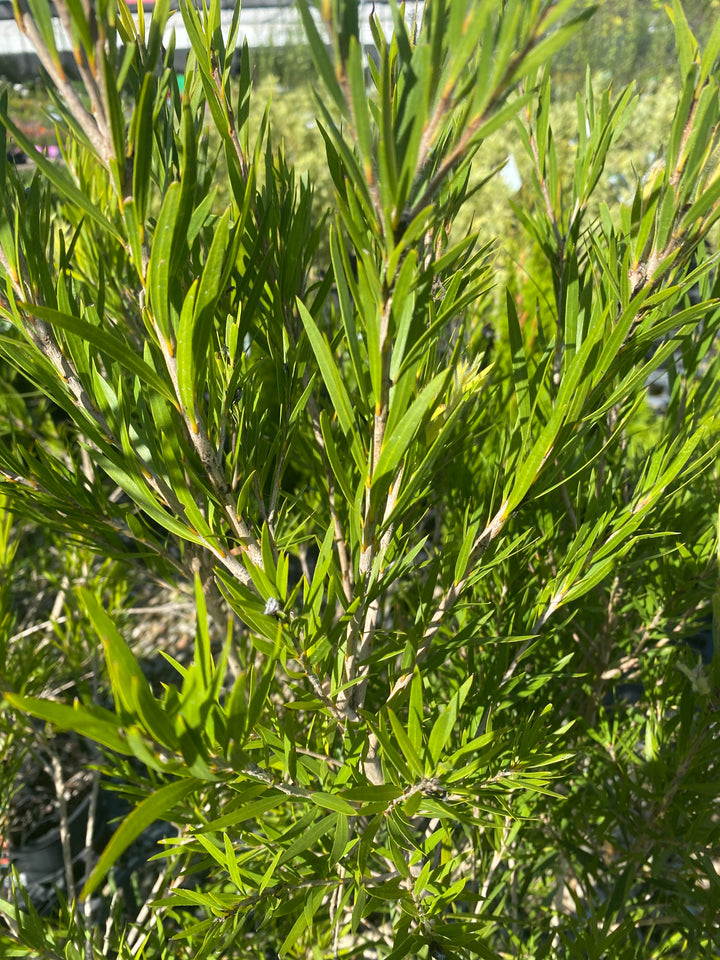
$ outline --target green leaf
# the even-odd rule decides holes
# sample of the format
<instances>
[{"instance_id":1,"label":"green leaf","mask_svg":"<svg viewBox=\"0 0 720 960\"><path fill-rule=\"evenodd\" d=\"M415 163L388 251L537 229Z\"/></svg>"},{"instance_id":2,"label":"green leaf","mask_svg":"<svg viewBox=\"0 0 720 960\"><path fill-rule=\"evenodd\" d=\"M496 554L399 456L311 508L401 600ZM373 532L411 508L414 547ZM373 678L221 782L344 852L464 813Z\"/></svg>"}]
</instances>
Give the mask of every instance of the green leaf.
<instances>
[{"instance_id":1,"label":"green leaf","mask_svg":"<svg viewBox=\"0 0 720 960\"><path fill-rule=\"evenodd\" d=\"M709 75L713 72L717 59L720 54L720 18L717 18L709 36L701 56L701 65L698 80L698 87L702 87Z\"/></svg>"},{"instance_id":2,"label":"green leaf","mask_svg":"<svg viewBox=\"0 0 720 960\"><path fill-rule=\"evenodd\" d=\"M164 197L153 238L147 279L150 302L160 334L164 339L168 350L173 355L175 350L170 321L169 304L168 300L171 280L170 263L176 227L180 208L181 190L181 182L175 181L170 184Z\"/></svg>"},{"instance_id":3,"label":"green leaf","mask_svg":"<svg viewBox=\"0 0 720 960\"><path fill-rule=\"evenodd\" d=\"M194 583L197 627L196 631L195 654L194 666L198 668L205 693L210 692L212 683L215 678L215 666L213 658L208 624L207 607L200 573L196 572L194 578Z\"/></svg>"},{"instance_id":4,"label":"green leaf","mask_svg":"<svg viewBox=\"0 0 720 960\"><path fill-rule=\"evenodd\" d=\"M337 288L341 316L345 332L345 341L349 352L356 381L361 391L366 379L365 368L358 345L358 334L355 322L355 306L356 294L350 266L347 260L347 254L340 242L339 231L333 228L330 232L329 242L333 268L333 273ZM351 284L354 291L351 296Z\"/></svg>"},{"instance_id":5,"label":"green leaf","mask_svg":"<svg viewBox=\"0 0 720 960\"><path fill-rule=\"evenodd\" d=\"M134 374L145 384L156 391L175 406L176 402L170 388L152 368L134 351L108 329L107 325L97 326L70 314L32 303L19 302L18 306L52 326L58 327L81 338Z\"/></svg>"},{"instance_id":6,"label":"green leaf","mask_svg":"<svg viewBox=\"0 0 720 960\"><path fill-rule=\"evenodd\" d=\"M392 424L389 420L381 452L373 478L373 483L377 483L381 478L393 475L407 451L422 423L448 379L449 375L448 371L441 371L424 387L407 412L397 424Z\"/></svg>"},{"instance_id":7,"label":"green leaf","mask_svg":"<svg viewBox=\"0 0 720 960\"><path fill-rule=\"evenodd\" d=\"M471 553L477 537L480 522L476 521L468 526L462 541L455 564L454 575L454 583L457 584L462 581L466 574Z\"/></svg>"},{"instance_id":8,"label":"green leaf","mask_svg":"<svg viewBox=\"0 0 720 960\"><path fill-rule=\"evenodd\" d=\"M424 716L423 697L423 680L419 669L416 664L413 671L413 677L410 689L410 698L408 710L408 736L415 752L419 754L422 748L423 739L422 728Z\"/></svg>"},{"instance_id":9,"label":"green leaf","mask_svg":"<svg viewBox=\"0 0 720 960\"><path fill-rule=\"evenodd\" d=\"M5 693L4 698L15 708L52 724L62 730L71 730L121 754L131 754L126 742L120 734L117 715L97 706L90 707L82 706L77 702L71 706L40 698L21 696L14 693Z\"/></svg>"},{"instance_id":10,"label":"green leaf","mask_svg":"<svg viewBox=\"0 0 720 960\"><path fill-rule=\"evenodd\" d=\"M47 158L44 152L38 151L33 143L9 117L4 111L0 115L0 121L12 134L14 139L26 155L31 158L44 177L56 188L59 196L76 205L111 237L122 243L122 239L116 228L86 193L79 189L64 167Z\"/></svg>"},{"instance_id":11,"label":"green leaf","mask_svg":"<svg viewBox=\"0 0 720 960\"><path fill-rule=\"evenodd\" d=\"M329 863L331 869L335 865L342 860L346 853L350 836L349 829L349 818L340 816L337 821L336 831Z\"/></svg>"},{"instance_id":12,"label":"green leaf","mask_svg":"<svg viewBox=\"0 0 720 960\"><path fill-rule=\"evenodd\" d=\"M248 802L242 802L243 798L236 796L235 801L237 805L233 811L207 823L201 828L205 832L223 831L238 824L261 817L264 813L288 802L287 797L277 791L268 796ZM268 787L264 784L256 784L251 795L253 798L258 790L267 791Z\"/></svg>"},{"instance_id":13,"label":"green leaf","mask_svg":"<svg viewBox=\"0 0 720 960\"><path fill-rule=\"evenodd\" d=\"M138 277L142 283L144 279L143 248L144 226L139 219L137 207L134 198L127 198L123 205L123 217L128 239L128 245L131 257Z\"/></svg>"},{"instance_id":14,"label":"green leaf","mask_svg":"<svg viewBox=\"0 0 720 960\"><path fill-rule=\"evenodd\" d=\"M333 435L331 425L328 419L327 413L323 410L320 415L320 421L321 431L325 448L325 452L332 471L346 501L351 502L354 496L350 480L345 469L342 464L340 458Z\"/></svg>"},{"instance_id":15,"label":"green leaf","mask_svg":"<svg viewBox=\"0 0 720 960\"><path fill-rule=\"evenodd\" d=\"M122 456L118 456L112 459L94 451L93 459L138 506L163 528L183 540L198 544L204 544L204 539L184 523L169 512L147 489L138 472L129 472L129 467L123 460Z\"/></svg>"},{"instance_id":16,"label":"green leaf","mask_svg":"<svg viewBox=\"0 0 720 960\"><path fill-rule=\"evenodd\" d=\"M213 224L213 238L205 262L200 280L195 310L197 331L195 340L197 349L203 357L213 329L212 319L218 300L222 294L226 278L225 264L232 266L234 262L234 252L237 247L237 237L230 241L230 208Z\"/></svg>"},{"instance_id":17,"label":"green leaf","mask_svg":"<svg viewBox=\"0 0 720 960\"><path fill-rule=\"evenodd\" d=\"M177 344L177 369L178 397L185 414L190 420L193 430L198 433L196 398L196 357L193 340L196 314L196 303L200 279L196 278L190 287L183 303L178 327Z\"/></svg>"},{"instance_id":18,"label":"green leaf","mask_svg":"<svg viewBox=\"0 0 720 960\"><path fill-rule=\"evenodd\" d=\"M321 838L330 832L334 832L339 814L334 812L325 817L316 821L299 835L285 850L279 861L280 865L293 860L309 849L313 848Z\"/></svg>"},{"instance_id":19,"label":"green leaf","mask_svg":"<svg viewBox=\"0 0 720 960\"><path fill-rule=\"evenodd\" d=\"M154 71L159 61L163 45L163 37L170 10L170 0L154 0L152 7L152 15L150 24L147 48L147 66L148 72Z\"/></svg>"},{"instance_id":20,"label":"green leaf","mask_svg":"<svg viewBox=\"0 0 720 960\"><path fill-rule=\"evenodd\" d=\"M154 792L144 800L128 815L109 841L80 894L80 899L85 899L95 891L111 868L125 851L144 830L157 820L164 818L173 807L182 801L202 785L200 781L183 779L168 784Z\"/></svg>"},{"instance_id":21,"label":"green leaf","mask_svg":"<svg viewBox=\"0 0 720 960\"><path fill-rule=\"evenodd\" d=\"M351 37L349 46L348 73L353 109L353 117L361 154L364 162L366 179L371 183L374 175L372 164L373 153L371 127L366 88L362 49L356 37Z\"/></svg>"},{"instance_id":22,"label":"green leaf","mask_svg":"<svg viewBox=\"0 0 720 960\"><path fill-rule=\"evenodd\" d=\"M697 43L690 29L684 10L679 0L672 0L672 10L668 10L675 29L675 34L681 77L683 82L688 78L697 53Z\"/></svg>"},{"instance_id":23,"label":"green leaf","mask_svg":"<svg viewBox=\"0 0 720 960\"><path fill-rule=\"evenodd\" d=\"M280 947L278 953L278 957L284 957L288 952L300 939L305 930L312 928L313 919L323 899L326 895L326 887L321 887L310 892L305 898L303 909L295 921Z\"/></svg>"},{"instance_id":24,"label":"green leaf","mask_svg":"<svg viewBox=\"0 0 720 960\"><path fill-rule=\"evenodd\" d=\"M523 442L527 446L530 440L531 414L530 384L522 332L513 296L509 290L506 290L506 301L509 335L511 350L513 375L518 413Z\"/></svg>"},{"instance_id":25,"label":"green leaf","mask_svg":"<svg viewBox=\"0 0 720 960\"><path fill-rule=\"evenodd\" d=\"M329 394L341 426L345 435L354 432L354 419L351 403L338 368L333 357L326 336L320 332L311 315L302 302L298 299L297 303L301 318L317 361L326 388Z\"/></svg>"},{"instance_id":26,"label":"green leaf","mask_svg":"<svg viewBox=\"0 0 720 960\"><path fill-rule=\"evenodd\" d=\"M408 763L409 768L416 777L422 778L425 772L422 762L408 734L392 709L388 708L388 715L391 722L392 729L399 747Z\"/></svg>"},{"instance_id":27,"label":"green leaf","mask_svg":"<svg viewBox=\"0 0 720 960\"><path fill-rule=\"evenodd\" d=\"M126 195L130 185L125 183L126 134L126 127L120 95L117 84L116 68L106 50L102 49L100 53L102 64L102 73L105 89L105 99L110 121L110 130L114 155L110 165L115 183L116 192L121 196ZM88 42L86 49L92 50L87 22L82 12L81 4L76 0L70 0L75 4L77 12L81 14L83 23L88 30L87 38Z\"/></svg>"},{"instance_id":28,"label":"green leaf","mask_svg":"<svg viewBox=\"0 0 720 960\"><path fill-rule=\"evenodd\" d=\"M312 56L321 78L334 103L344 115L348 115L348 107L337 77L325 43L318 30L307 0L298 0L298 8L303 24L304 31L310 46Z\"/></svg>"},{"instance_id":29,"label":"green leaf","mask_svg":"<svg viewBox=\"0 0 720 960\"><path fill-rule=\"evenodd\" d=\"M172 724L153 695L149 685L136 659L96 597L88 588L80 587L79 593L95 629L102 640L109 672L116 697L130 715L140 723L149 736L173 750L178 748L178 740Z\"/></svg>"},{"instance_id":30,"label":"green leaf","mask_svg":"<svg viewBox=\"0 0 720 960\"><path fill-rule=\"evenodd\" d=\"M398 202L398 167L396 150L392 95L393 82L391 76L389 52L386 46L381 55L382 79L380 89L380 134L378 148L380 167L379 187L383 195L384 214L399 218L404 211ZM390 250L393 239L392 232L386 239Z\"/></svg>"},{"instance_id":31,"label":"green leaf","mask_svg":"<svg viewBox=\"0 0 720 960\"><path fill-rule=\"evenodd\" d=\"M144 77L141 90L131 123L130 140L133 145L133 196L143 237L151 179L154 131L153 124L153 110L156 92L156 79L152 73L147 73Z\"/></svg>"},{"instance_id":32,"label":"green leaf","mask_svg":"<svg viewBox=\"0 0 720 960\"><path fill-rule=\"evenodd\" d=\"M682 223L683 227L689 227L697 221L706 217L708 213L712 212L712 218L703 225L707 230L720 216L717 206L720 195L720 173L716 172L700 193L698 197L687 211L683 213Z\"/></svg>"},{"instance_id":33,"label":"green leaf","mask_svg":"<svg viewBox=\"0 0 720 960\"><path fill-rule=\"evenodd\" d=\"M590 7L556 29L551 31L521 58L511 77L511 82L515 83L522 78L530 75L541 66L549 61L554 54L565 45L568 41L593 15L596 7ZM566 0L553 5L553 13L555 18L574 5L574 0Z\"/></svg>"},{"instance_id":34,"label":"green leaf","mask_svg":"<svg viewBox=\"0 0 720 960\"><path fill-rule=\"evenodd\" d=\"M357 811L348 801L338 794L332 794L324 792L314 792L310 794L310 799L319 807L329 810L336 811L347 816L357 816Z\"/></svg>"},{"instance_id":35,"label":"green leaf","mask_svg":"<svg viewBox=\"0 0 720 960\"><path fill-rule=\"evenodd\" d=\"M434 765L438 764L443 751L451 736L457 719L457 703L454 696L446 707L441 711L434 724L428 740L428 752Z\"/></svg>"}]
</instances>

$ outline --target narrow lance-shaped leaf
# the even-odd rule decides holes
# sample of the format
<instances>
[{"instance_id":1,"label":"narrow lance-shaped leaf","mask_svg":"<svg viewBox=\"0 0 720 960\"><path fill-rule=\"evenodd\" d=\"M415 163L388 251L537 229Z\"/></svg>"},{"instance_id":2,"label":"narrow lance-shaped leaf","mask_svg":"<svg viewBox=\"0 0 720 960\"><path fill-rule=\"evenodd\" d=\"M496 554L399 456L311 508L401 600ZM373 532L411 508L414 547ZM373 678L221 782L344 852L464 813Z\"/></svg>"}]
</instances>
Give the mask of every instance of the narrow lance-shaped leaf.
<instances>
[{"instance_id":1,"label":"narrow lance-shaped leaf","mask_svg":"<svg viewBox=\"0 0 720 960\"><path fill-rule=\"evenodd\" d=\"M320 331L311 315L302 302L298 300L297 303L301 318L317 361L326 388L329 394L343 431L346 435L353 432L354 420L351 403L338 367L333 357L326 337Z\"/></svg>"},{"instance_id":2,"label":"narrow lance-shaped leaf","mask_svg":"<svg viewBox=\"0 0 720 960\"><path fill-rule=\"evenodd\" d=\"M27 713L55 726L59 729L73 731L121 754L131 753L119 732L117 715L100 707L86 707L76 703L72 706L45 699L21 696L14 693L5 693L4 698L17 710Z\"/></svg>"},{"instance_id":3,"label":"narrow lance-shaped leaf","mask_svg":"<svg viewBox=\"0 0 720 960\"><path fill-rule=\"evenodd\" d=\"M198 430L196 413L195 373L196 361L193 344L193 335L196 314L195 307L200 279L196 278L193 282L185 298L180 316L177 340L177 368L178 398L195 432Z\"/></svg>"},{"instance_id":4,"label":"narrow lance-shaped leaf","mask_svg":"<svg viewBox=\"0 0 720 960\"><path fill-rule=\"evenodd\" d=\"M394 473L406 453L422 422L437 398L450 375L448 371L441 371L425 386L397 425L388 424L388 429L373 478L373 484L388 475Z\"/></svg>"},{"instance_id":5,"label":"narrow lance-shaped leaf","mask_svg":"<svg viewBox=\"0 0 720 960\"><path fill-rule=\"evenodd\" d=\"M291 861L307 850L312 848L320 839L335 828L337 819L341 814L334 812L325 817L318 820L291 842L280 857L279 863L282 864Z\"/></svg>"},{"instance_id":6,"label":"narrow lance-shaped leaf","mask_svg":"<svg viewBox=\"0 0 720 960\"><path fill-rule=\"evenodd\" d=\"M153 110L156 93L156 80L153 74L149 73L144 77L140 94L131 122L130 133L133 150L133 197L137 208L137 212L142 238L144 238L146 213L151 181L154 130L153 125Z\"/></svg>"},{"instance_id":7,"label":"narrow lance-shaped leaf","mask_svg":"<svg viewBox=\"0 0 720 960\"><path fill-rule=\"evenodd\" d=\"M314 792L310 794L310 799L318 806L324 809L338 812L347 816L353 816L357 815L357 811L348 801L338 794L332 794L325 792Z\"/></svg>"},{"instance_id":8,"label":"narrow lance-shaped leaf","mask_svg":"<svg viewBox=\"0 0 720 960\"><path fill-rule=\"evenodd\" d=\"M549 32L521 59L512 75L513 83L529 75L539 67L548 61L593 15L596 7L589 7L555 30ZM574 0L566 0L553 5L555 17L559 16L562 12L574 6Z\"/></svg>"},{"instance_id":9,"label":"narrow lance-shaped leaf","mask_svg":"<svg viewBox=\"0 0 720 960\"><path fill-rule=\"evenodd\" d=\"M173 807L180 803L201 785L200 781L184 779L176 781L158 789L145 799L128 815L109 841L80 894L80 899L85 899L95 891L111 868L134 841L154 822L166 816Z\"/></svg>"},{"instance_id":10,"label":"narrow lance-shaped leaf","mask_svg":"<svg viewBox=\"0 0 720 960\"><path fill-rule=\"evenodd\" d=\"M57 189L59 196L63 197L75 204L110 236L121 242L121 237L114 225L102 212L101 208L89 198L87 194L78 188L66 169L48 158L43 151L37 150L31 139L3 111L0 115L0 121L12 134L14 139L26 155L30 157L42 174Z\"/></svg>"},{"instance_id":11,"label":"narrow lance-shaped leaf","mask_svg":"<svg viewBox=\"0 0 720 960\"><path fill-rule=\"evenodd\" d=\"M298 0L298 8L314 61L322 79L335 104L346 116L348 112L348 106L336 76L334 68L325 43L318 30L307 0Z\"/></svg>"},{"instance_id":12,"label":"narrow lance-shaped leaf","mask_svg":"<svg viewBox=\"0 0 720 960\"><path fill-rule=\"evenodd\" d=\"M334 476L339 485L345 499L349 502L353 499L353 493L350 481L347 474L346 469L341 462L332 432L332 428L325 411L321 411L320 418L320 424L327 458Z\"/></svg>"},{"instance_id":13,"label":"narrow lance-shaped leaf","mask_svg":"<svg viewBox=\"0 0 720 960\"><path fill-rule=\"evenodd\" d=\"M93 594L86 588L80 588L80 594L95 629L102 640L114 692L130 714L134 714L143 725L148 734L171 749L177 749L177 738L171 723L154 697L137 661L112 621Z\"/></svg>"},{"instance_id":14,"label":"narrow lance-shaped leaf","mask_svg":"<svg viewBox=\"0 0 720 960\"><path fill-rule=\"evenodd\" d=\"M109 114L110 132L112 141L113 157L110 165L115 183L115 189L121 201L128 192L128 186L125 182L126 137L126 124L115 72L115 66L104 49L101 53L106 102Z\"/></svg>"},{"instance_id":15,"label":"narrow lance-shaped leaf","mask_svg":"<svg viewBox=\"0 0 720 960\"><path fill-rule=\"evenodd\" d=\"M365 175L368 183L372 183L374 179L372 139L370 118L363 65L363 53L356 37L351 37L350 44L348 67L350 88L352 97L353 115L359 145L364 165Z\"/></svg>"},{"instance_id":16,"label":"narrow lance-shaped leaf","mask_svg":"<svg viewBox=\"0 0 720 960\"><path fill-rule=\"evenodd\" d=\"M174 339L171 334L169 303L169 294L171 278L170 269L170 260L178 217L181 195L181 184L176 181L170 184L163 200L154 235L148 271L148 287L151 305L156 323L170 353L174 354L175 350Z\"/></svg>"},{"instance_id":17,"label":"narrow lance-shaped leaf","mask_svg":"<svg viewBox=\"0 0 720 960\"><path fill-rule=\"evenodd\" d=\"M187 259L189 247L195 234L190 228L193 218L198 212L195 206L195 193L197 178L197 147L194 122L188 102L183 102L182 113L182 160L181 187L170 258L170 276L174 278Z\"/></svg>"},{"instance_id":18,"label":"narrow lance-shaped leaf","mask_svg":"<svg viewBox=\"0 0 720 960\"><path fill-rule=\"evenodd\" d=\"M101 354L105 354L134 374L144 383L176 406L176 401L168 384L137 354L126 344L108 330L107 326L97 326L75 316L33 303L19 303L18 305L32 315L54 326L64 329L96 347Z\"/></svg>"},{"instance_id":19,"label":"narrow lance-shaped leaf","mask_svg":"<svg viewBox=\"0 0 720 960\"><path fill-rule=\"evenodd\" d=\"M512 365L519 422L524 445L528 446L530 439L531 415L530 384L522 332L519 322L518 314L512 295L508 289L506 296L509 338L512 354Z\"/></svg>"},{"instance_id":20,"label":"narrow lance-shaped leaf","mask_svg":"<svg viewBox=\"0 0 720 960\"><path fill-rule=\"evenodd\" d=\"M450 702L441 712L437 718L430 733L428 741L428 753L433 763L437 764L444 749L452 733L457 717L457 703L454 696Z\"/></svg>"},{"instance_id":21,"label":"narrow lance-shaped leaf","mask_svg":"<svg viewBox=\"0 0 720 960\"><path fill-rule=\"evenodd\" d=\"M717 59L720 54L720 18L717 18L705 45L701 58L701 64L698 79L698 85L702 86L715 67Z\"/></svg>"},{"instance_id":22,"label":"narrow lance-shaped leaf","mask_svg":"<svg viewBox=\"0 0 720 960\"><path fill-rule=\"evenodd\" d=\"M424 774L424 769L419 755L415 748L411 739L400 721L391 708L388 708L388 714L397 743L409 766L413 774L418 778L422 778Z\"/></svg>"}]
</instances>

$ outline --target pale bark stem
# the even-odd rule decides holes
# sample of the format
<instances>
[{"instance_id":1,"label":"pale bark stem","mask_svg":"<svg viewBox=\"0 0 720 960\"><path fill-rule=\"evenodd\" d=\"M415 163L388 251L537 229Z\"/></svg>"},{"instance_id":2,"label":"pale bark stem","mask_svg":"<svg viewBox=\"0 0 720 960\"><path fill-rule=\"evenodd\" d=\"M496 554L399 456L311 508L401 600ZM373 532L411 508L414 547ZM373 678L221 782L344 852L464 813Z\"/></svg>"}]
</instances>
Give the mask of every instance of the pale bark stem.
<instances>
[{"instance_id":1,"label":"pale bark stem","mask_svg":"<svg viewBox=\"0 0 720 960\"><path fill-rule=\"evenodd\" d=\"M224 477L217 463L204 423L197 410L193 411L195 418L195 423L179 401L179 394L176 358L165 338L155 325L155 330L178 401L180 411L186 426L187 433L207 473L209 479L223 507L224 512L236 537L254 565L262 569L264 565L261 550L250 529L238 512ZM249 574L242 568L244 572L243 584L250 580Z\"/></svg>"},{"instance_id":2,"label":"pale bark stem","mask_svg":"<svg viewBox=\"0 0 720 960\"><path fill-rule=\"evenodd\" d=\"M321 455L328 491L329 506L334 529L334 543L340 566L344 593L347 601L351 601L355 584L352 567L350 563L346 539L336 505L334 479L327 458L324 441L321 430L319 414L315 397L311 394L308 399L308 406L314 438Z\"/></svg>"},{"instance_id":3,"label":"pale bark stem","mask_svg":"<svg viewBox=\"0 0 720 960\"><path fill-rule=\"evenodd\" d=\"M61 68L56 64L45 46L34 22L29 15L24 14L18 22L19 28L30 40L42 65L47 72L67 103L70 110L92 145L96 153L106 166L109 159L106 155L106 142L96 120L86 110L77 94L67 79Z\"/></svg>"},{"instance_id":4,"label":"pale bark stem","mask_svg":"<svg viewBox=\"0 0 720 960\"><path fill-rule=\"evenodd\" d=\"M462 595L469 581L469 575L465 575L442 593L438 604L425 630L415 658L416 663L421 664L428 656L434 639L446 617ZM484 553L490 544L501 531L507 519L507 502L505 501L490 522L476 538L468 560L468 570ZM387 699L388 704L399 693L409 685L412 679L412 672L406 672L395 681Z\"/></svg>"}]
</instances>

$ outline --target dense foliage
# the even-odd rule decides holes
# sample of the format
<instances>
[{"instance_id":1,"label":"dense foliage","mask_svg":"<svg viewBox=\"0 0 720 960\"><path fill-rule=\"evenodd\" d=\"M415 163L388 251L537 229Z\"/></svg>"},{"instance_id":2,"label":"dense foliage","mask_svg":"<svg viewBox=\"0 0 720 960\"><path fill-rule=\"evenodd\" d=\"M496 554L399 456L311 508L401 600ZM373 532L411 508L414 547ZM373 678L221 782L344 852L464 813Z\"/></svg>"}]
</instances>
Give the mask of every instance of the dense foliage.
<instances>
[{"instance_id":1,"label":"dense foliage","mask_svg":"<svg viewBox=\"0 0 720 960\"><path fill-rule=\"evenodd\" d=\"M63 863L57 896L42 904L15 868L0 903L3 956L159 958L350 957L701 958L718 950L718 589L717 256L720 21L698 46L678 0L669 9L677 45L677 101L658 162L614 205L596 195L609 154L637 110L632 87L599 89L588 71L570 143L554 129L549 63L592 12L564 0L428 0L418 24L410 9L394 8L392 39L371 19L373 55L361 50L356 3L298 4L320 84L315 111L333 187L326 218L316 217L311 177L297 177L253 98L249 52L220 30L220 5L178 3L193 46L182 91L162 37L170 0L135 22L123 0L54 3L71 36L83 94L68 79L56 52L47 0L16 9L53 86L63 162L36 152L0 98L1 126L36 163L29 185L0 151L0 352L4 382L0 403L0 599L4 821L12 856L12 796L33 762L48 769L59 817ZM513 205L516 237L474 233L463 212L493 192L497 170L479 182L470 172L492 135L510 126L523 149L527 185ZM128 608L153 595L191 604L195 622L190 656L159 638L165 670L132 628ZM57 582L46 625L21 629L11 585L29 565ZM78 759L89 804L81 857L74 863L69 757ZM527 256L500 291L494 265L503 243ZM96 857L91 843L112 810L119 824ZM648 383L667 383L662 408L648 406ZM17 539L34 529L36 557ZM696 653L704 623L715 638Z\"/></svg>"}]
</instances>

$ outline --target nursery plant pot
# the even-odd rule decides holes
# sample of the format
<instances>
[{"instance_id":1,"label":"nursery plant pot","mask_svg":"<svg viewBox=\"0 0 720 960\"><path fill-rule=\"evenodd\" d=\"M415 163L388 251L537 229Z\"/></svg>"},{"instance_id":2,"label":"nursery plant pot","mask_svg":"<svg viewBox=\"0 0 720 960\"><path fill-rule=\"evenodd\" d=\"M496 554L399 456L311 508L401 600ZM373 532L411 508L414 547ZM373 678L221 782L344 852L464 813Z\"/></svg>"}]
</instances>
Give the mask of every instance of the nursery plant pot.
<instances>
[{"instance_id":1,"label":"nursery plant pot","mask_svg":"<svg viewBox=\"0 0 720 960\"><path fill-rule=\"evenodd\" d=\"M71 734L57 734L50 743L40 738L35 750L26 754L18 770L15 788L8 810L5 840L8 863L16 870L22 885L26 888L35 908L41 912L46 911L56 903L56 890L66 894L66 874L60 826L60 808L53 770L53 763L59 763L62 774L70 852L75 884L81 885L85 872L85 848L95 775L91 769L98 758L83 741ZM99 847L105 843L111 832L109 811L103 809L103 794L100 790L94 817L93 846Z\"/></svg>"},{"instance_id":2,"label":"nursery plant pot","mask_svg":"<svg viewBox=\"0 0 720 960\"><path fill-rule=\"evenodd\" d=\"M64 860L60 828L56 811L52 815L38 822L34 829L15 842L11 839L9 843L9 858L23 881L28 887L36 885L64 887ZM79 798L68 816L68 825L71 855L74 865L84 856L90 798L89 794Z\"/></svg>"}]
</instances>

